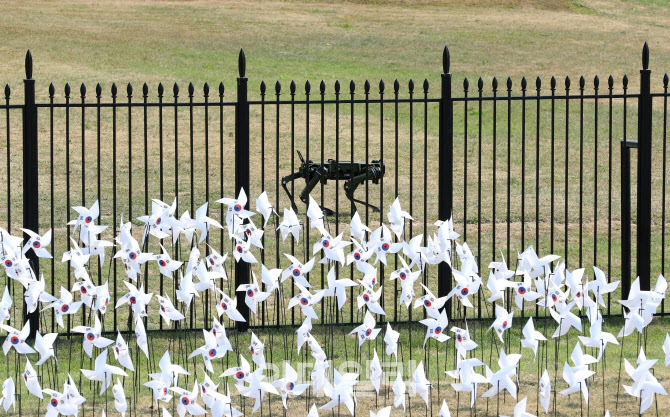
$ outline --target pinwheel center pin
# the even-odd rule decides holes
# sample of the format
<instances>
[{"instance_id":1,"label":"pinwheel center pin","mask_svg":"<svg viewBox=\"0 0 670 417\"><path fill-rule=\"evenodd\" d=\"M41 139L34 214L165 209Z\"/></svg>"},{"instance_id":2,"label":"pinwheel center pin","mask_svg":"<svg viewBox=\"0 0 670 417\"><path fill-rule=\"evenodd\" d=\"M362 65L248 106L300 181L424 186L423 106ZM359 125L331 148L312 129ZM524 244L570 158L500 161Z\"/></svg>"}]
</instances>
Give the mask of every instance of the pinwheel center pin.
<instances>
[{"instance_id":1,"label":"pinwheel center pin","mask_svg":"<svg viewBox=\"0 0 670 417\"><path fill-rule=\"evenodd\" d=\"M577 298L580 298L581 297L581 293L579 291L576 295Z\"/></svg>"},{"instance_id":2,"label":"pinwheel center pin","mask_svg":"<svg viewBox=\"0 0 670 417\"><path fill-rule=\"evenodd\" d=\"M294 384L293 382L288 382L286 385L287 390L289 391L293 390L295 385Z\"/></svg>"},{"instance_id":3,"label":"pinwheel center pin","mask_svg":"<svg viewBox=\"0 0 670 417\"><path fill-rule=\"evenodd\" d=\"M221 305L224 310L227 310L227 304L224 302L222 302Z\"/></svg>"},{"instance_id":4,"label":"pinwheel center pin","mask_svg":"<svg viewBox=\"0 0 670 417\"><path fill-rule=\"evenodd\" d=\"M93 341L95 338L94 334L92 333L88 333L86 336L89 341Z\"/></svg>"},{"instance_id":5,"label":"pinwheel center pin","mask_svg":"<svg viewBox=\"0 0 670 417\"><path fill-rule=\"evenodd\" d=\"M58 402L55 398L51 398L50 403L53 407L57 407L58 403Z\"/></svg>"},{"instance_id":6,"label":"pinwheel center pin","mask_svg":"<svg viewBox=\"0 0 670 417\"><path fill-rule=\"evenodd\" d=\"M167 387L163 387L162 392L163 395L167 395L168 391L168 388Z\"/></svg>"},{"instance_id":7,"label":"pinwheel center pin","mask_svg":"<svg viewBox=\"0 0 670 417\"><path fill-rule=\"evenodd\" d=\"M82 294L86 294L87 292L86 288L84 287L86 286L82 286L80 289L80 290Z\"/></svg>"},{"instance_id":8,"label":"pinwheel center pin","mask_svg":"<svg viewBox=\"0 0 670 417\"><path fill-rule=\"evenodd\" d=\"M247 296L249 297L253 297L254 293L254 291L250 289L248 290L247 291Z\"/></svg>"},{"instance_id":9,"label":"pinwheel center pin","mask_svg":"<svg viewBox=\"0 0 670 417\"><path fill-rule=\"evenodd\" d=\"M236 248L236 250L240 253L244 252L243 251L243 249L241 245L238 245Z\"/></svg>"},{"instance_id":10,"label":"pinwheel center pin","mask_svg":"<svg viewBox=\"0 0 670 417\"><path fill-rule=\"evenodd\" d=\"M467 296L469 292L468 288L464 288L461 290L461 294L464 296Z\"/></svg>"},{"instance_id":11,"label":"pinwheel center pin","mask_svg":"<svg viewBox=\"0 0 670 417\"><path fill-rule=\"evenodd\" d=\"M208 352L210 357L212 357L216 356L217 353L215 349L212 349Z\"/></svg>"},{"instance_id":12,"label":"pinwheel center pin","mask_svg":"<svg viewBox=\"0 0 670 417\"><path fill-rule=\"evenodd\" d=\"M212 258L210 258L210 264L213 265L214 265L214 259Z\"/></svg>"},{"instance_id":13,"label":"pinwheel center pin","mask_svg":"<svg viewBox=\"0 0 670 417\"><path fill-rule=\"evenodd\" d=\"M406 278L406 274L403 272L401 272L400 275L399 275L402 280L405 280Z\"/></svg>"},{"instance_id":14,"label":"pinwheel center pin","mask_svg":"<svg viewBox=\"0 0 670 417\"><path fill-rule=\"evenodd\" d=\"M384 251L388 251L390 246L389 245L388 243L384 243L383 245L382 243L382 248Z\"/></svg>"},{"instance_id":15,"label":"pinwheel center pin","mask_svg":"<svg viewBox=\"0 0 670 417\"><path fill-rule=\"evenodd\" d=\"M308 305L308 300L304 297L302 297L301 300L300 299L302 305Z\"/></svg>"},{"instance_id":16,"label":"pinwheel center pin","mask_svg":"<svg viewBox=\"0 0 670 417\"><path fill-rule=\"evenodd\" d=\"M438 327L435 328L435 334L440 334L442 332L442 328L438 326Z\"/></svg>"},{"instance_id":17,"label":"pinwheel center pin","mask_svg":"<svg viewBox=\"0 0 670 417\"><path fill-rule=\"evenodd\" d=\"M526 291L525 287L521 286L518 290L519 294L523 295L524 293L525 295Z\"/></svg>"},{"instance_id":18,"label":"pinwheel center pin","mask_svg":"<svg viewBox=\"0 0 670 417\"><path fill-rule=\"evenodd\" d=\"M299 276L301 271L300 270L296 268L296 269L293 270L293 275L297 277L298 276Z\"/></svg>"},{"instance_id":19,"label":"pinwheel center pin","mask_svg":"<svg viewBox=\"0 0 670 417\"><path fill-rule=\"evenodd\" d=\"M372 329L367 329L365 333L366 336L370 336L372 332Z\"/></svg>"},{"instance_id":20,"label":"pinwheel center pin","mask_svg":"<svg viewBox=\"0 0 670 417\"><path fill-rule=\"evenodd\" d=\"M163 260L161 260L160 259L159 264L161 267L165 267L166 266L166 262Z\"/></svg>"},{"instance_id":21,"label":"pinwheel center pin","mask_svg":"<svg viewBox=\"0 0 670 417\"><path fill-rule=\"evenodd\" d=\"M90 223L91 223L93 219L92 216L87 216L85 220L85 223L89 224Z\"/></svg>"},{"instance_id":22,"label":"pinwheel center pin","mask_svg":"<svg viewBox=\"0 0 670 417\"><path fill-rule=\"evenodd\" d=\"M13 264L11 260L7 259L5 262L5 266L7 267L11 267Z\"/></svg>"},{"instance_id":23,"label":"pinwheel center pin","mask_svg":"<svg viewBox=\"0 0 670 417\"><path fill-rule=\"evenodd\" d=\"M237 379L242 379L244 376L244 372L240 371L238 371L235 376L236 376Z\"/></svg>"},{"instance_id":24,"label":"pinwheel center pin","mask_svg":"<svg viewBox=\"0 0 670 417\"><path fill-rule=\"evenodd\" d=\"M431 307L432 304L431 301L426 299L425 301L424 299L424 305L427 307Z\"/></svg>"},{"instance_id":25,"label":"pinwheel center pin","mask_svg":"<svg viewBox=\"0 0 670 417\"><path fill-rule=\"evenodd\" d=\"M354 256L355 260L360 260L361 257L360 253L356 252L355 251Z\"/></svg>"},{"instance_id":26,"label":"pinwheel center pin","mask_svg":"<svg viewBox=\"0 0 670 417\"><path fill-rule=\"evenodd\" d=\"M557 301L557 296L556 294L552 294L552 299L554 302Z\"/></svg>"},{"instance_id":27,"label":"pinwheel center pin","mask_svg":"<svg viewBox=\"0 0 670 417\"><path fill-rule=\"evenodd\" d=\"M242 208L240 204L235 204L234 209L237 212L241 211Z\"/></svg>"},{"instance_id":28,"label":"pinwheel center pin","mask_svg":"<svg viewBox=\"0 0 670 417\"><path fill-rule=\"evenodd\" d=\"M65 313L66 312L69 310L69 305L65 304L61 307L61 311Z\"/></svg>"},{"instance_id":29,"label":"pinwheel center pin","mask_svg":"<svg viewBox=\"0 0 670 417\"><path fill-rule=\"evenodd\" d=\"M189 399L186 397L182 397L182 400L181 401L183 405L189 405L190 403Z\"/></svg>"},{"instance_id":30,"label":"pinwheel center pin","mask_svg":"<svg viewBox=\"0 0 670 417\"><path fill-rule=\"evenodd\" d=\"M366 294L365 295L364 293L363 298L367 303L369 300L369 296Z\"/></svg>"},{"instance_id":31,"label":"pinwheel center pin","mask_svg":"<svg viewBox=\"0 0 670 417\"><path fill-rule=\"evenodd\" d=\"M507 321L504 321L502 325L503 329L506 329L507 325Z\"/></svg>"},{"instance_id":32,"label":"pinwheel center pin","mask_svg":"<svg viewBox=\"0 0 670 417\"><path fill-rule=\"evenodd\" d=\"M15 345L19 343L19 338L15 336L14 336L10 339L11 341L11 343Z\"/></svg>"},{"instance_id":33,"label":"pinwheel center pin","mask_svg":"<svg viewBox=\"0 0 670 417\"><path fill-rule=\"evenodd\" d=\"M39 248L41 247L41 243L40 242L36 240L36 241L33 242L33 247L35 248Z\"/></svg>"},{"instance_id":34,"label":"pinwheel center pin","mask_svg":"<svg viewBox=\"0 0 670 417\"><path fill-rule=\"evenodd\" d=\"M330 244L331 243L327 240L324 240L322 244L323 244L323 247L328 248Z\"/></svg>"},{"instance_id":35,"label":"pinwheel center pin","mask_svg":"<svg viewBox=\"0 0 670 417\"><path fill-rule=\"evenodd\" d=\"M131 260L135 260L137 256L135 252L131 252L129 255L129 257Z\"/></svg>"},{"instance_id":36,"label":"pinwheel center pin","mask_svg":"<svg viewBox=\"0 0 670 417\"><path fill-rule=\"evenodd\" d=\"M457 338L458 342L462 342L462 337L459 333L457 336Z\"/></svg>"},{"instance_id":37,"label":"pinwheel center pin","mask_svg":"<svg viewBox=\"0 0 670 417\"><path fill-rule=\"evenodd\" d=\"M136 302L136 298L135 296L131 296L130 299L130 303L135 304Z\"/></svg>"},{"instance_id":38,"label":"pinwheel center pin","mask_svg":"<svg viewBox=\"0 0 670 417\"><path fill-rule=\"evenodd\" d=\"M161 309L164 313L166 311L165 307L161 305Z\"/></svg>"},{"instance_id":39,"label":"pinwheel center pin","mask_svg":"<svg viewBox=\"0 0 670 417\"><path fill-rule=\"evenodd\" d=\"M156 220L156 224L159 225L160 225L160 224L162 220L159 216Z\"/></svg>"}]
</instances>

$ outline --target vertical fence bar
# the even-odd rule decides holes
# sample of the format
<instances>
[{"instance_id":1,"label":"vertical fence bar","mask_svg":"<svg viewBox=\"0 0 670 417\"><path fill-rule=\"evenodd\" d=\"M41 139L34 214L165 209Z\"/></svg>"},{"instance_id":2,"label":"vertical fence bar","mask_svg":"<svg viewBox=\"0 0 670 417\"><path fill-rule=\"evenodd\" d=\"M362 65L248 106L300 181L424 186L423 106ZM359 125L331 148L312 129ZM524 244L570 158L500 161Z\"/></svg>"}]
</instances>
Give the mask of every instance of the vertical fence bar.
<instances>
[{"instance_id":1,"label":"vertical fence bar","mask_svg":"<svg viewBox=\"0 0 670 417\"><path fill-rule=\"evenodd\" d=\"M565 142L564 181L565 185L564 196L564 259L567 266L568 257L569 212L568 211L569 206L568 202L569 194L569 113L569 107L570 101L569 97L570 89L570 78L566 76L565 81Z\"/></svg>"},{"instance_id":2,"label":"vertical fence bar","mask_svg":"<svg viewBox=\"0 0 670 417\"><path fill-rule=\"evenodd\" d=\"M651 174L652 152L652 100L650 91L649 49L645 41L642 57L642 64L643 68L640 72L640 94L638 100L638 126L637 207L637 274L640 278L640 289L644 291L650 290L651 236Z\"/></svg>"},{"instance_id":3,"label":"vertical fence bar","mask_svg":"<svg viewBox=\"0 0 670 417\"><path fill-rule=\"evenodd\" d=\"M52 231L51 260L51 294L55 294L55 258L56 248L55 250L54 227L55 222L54 215L54 155L54 106L53 108L55 88L52 82L49 87L49 101L50 105L49 112L49 123L50 141L49 140L50 155L50 227ZM55 318L55 310L52 309L51 320L51 331L55 332L56 327ZM97 190L101 190L99 186Z\"/></svg>"},{"instance_id":4,"label":"vertical fence bar","mask_svg":"<svg viewBox=\"0 0 670 417\"><path fill-rule=\"evenodd\" d=\"M622 81L623 85L623 139L621 143L621 211L621 219L622 223L621 228L621 271L622 299L627 299L629 294L631 279L631 245L630 192L630 154L626 145L627 139L627 98L628 78L625 74Z\"/></svg>"},{"instance_id":5,"label":"vertical fence bar","mask_svg":"<svg viewBox=\"0 0 670 417\"><path fill-rule=\"evenodd\" d=\"M23 110L23 227L39 233L38 205L39 201L38 182L39 178L38 163L38 127L37 108L35 104L35 81L32 77L33 63L30 51L28 51L25 60L25 67L26 77L24 81L24 90L25 98ZM39 307L32 314L26 314L27 308L24 298L23 308L24 312L24 323L26 318L30 321L30 338L34 338L39 326ZM39 259L33 250L26 254L35 274L35 278L39 280ZM28 242L31 237L24 233L24 241Z\"/></svg>"},{"instance_id":6,"label":"vertical fence bar","mask_svg":"<svg viewBox=\"0 0 670 417\"><path fill-rule=\"evenodd\" d=\"M112 183L113 181L112 190L113 195L112 202L113 207L112 210L112 220L114 233L116 236L117 230L117 179L116 170L117 166L116 162L117 152L117 112L116 114L117 87L114 82L111 87L112 103ZM117 258L112 258L113 268L113 292L114 300L117 300ZM114 331L116 332L118 328L117 308L114 308ZM68 338L70 331L70 320L68 315ZM69 212L69 203L68 205L68 214Z\"/></svg>"},{"instance_id":7,"label":"vertical fence bar","mask_svg":"<svg viewBox=\"0 0 670 417\"><path fill-rule=\"evenodd\" d=\"M439 128L439 174L438 199L439 203L438 212L439 219L445 221L449 219L452 213L453 185L453 106L451 86L452 78L450 71L450 55L448 49L445 45L442 58L443 72L441 76L441 90ZM445 296L452 290L451 273L449 265L445 262L441 262L438 267L438 291L439 297ZM447 313L451 316L451 299L446 304Z\"/></svg>"},{"instance_id":8,"label":"vertical fence bar","mask_svg":"<svg viewBox=\"0 0 670 417\"><path fill-rule=\"evenodd\" d=\"M249 147L249 107L247 95L247 84L248 80L245 76L246 68L246 63L244 51L240 50L238 63L239 69L239 76L237 79L237 100L235 108L235 195L238 196L242 188L248 193L250 180ZM235 287L249 283L250 267L245 261L236 262L235 269ZM237 327L238 331L246 331L249 326L249 309L244 301L245 293L237 292L237 304L240 312L246 321L242 322L237 322ZM248 200L245 209L249 210L249 204Z\"/></svg>"},{"instance_id":9,"label":"vertical fence bar","mask_svg":"<svg viewBox=\"0 0 670 417\"><path fill-rule=\"evenodd\" d=\"M593 194L594 202L594 216L593 225L594 229L593 234L594 249L593 256L593 265L597 265L597 237L598 205L597 201L598 195L598 99L599 79L597 75L594 78L594 97L595 95L594 104L594 196Z\"/></svg>"},{"instance_id":10,"label":"vertical fence bar","mask_svg":"<svg viewBox=\"0 0 670 417\"><path fill-rule=\"evenodd\" d=\"M556 80L553 75L550 80L551 102L550 133L551 151L550 182L550 253L554 253L555 206L555 102Z\"/></svg>"},{"instance_id":11,"label":"vertical fence bar","mask_svg":"<svg viewBox=\"0 0 670 417\"><path fill-rule=\"evenodd\" d=\"M608 79L609 103L609 111L608 130L609 134L608 153L608 224L608 259L607 276L608 284L611 280L612 250L612 183L613 171L612 167L613 159L613 107L613 88L614 80L611 74ZM607 293L607 315L611 314L611 293Z\"/></svg>"}]
</instances>

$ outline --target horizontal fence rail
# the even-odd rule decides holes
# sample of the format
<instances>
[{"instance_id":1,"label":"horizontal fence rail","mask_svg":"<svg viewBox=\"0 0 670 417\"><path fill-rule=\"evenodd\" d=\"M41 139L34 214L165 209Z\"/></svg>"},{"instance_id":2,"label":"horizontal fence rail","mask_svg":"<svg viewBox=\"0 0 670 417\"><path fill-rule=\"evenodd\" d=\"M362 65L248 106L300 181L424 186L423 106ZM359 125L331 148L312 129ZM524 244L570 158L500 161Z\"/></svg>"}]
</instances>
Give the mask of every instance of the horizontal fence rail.
<instances>
[{"instance_id":1,"label":"horizontal fence rail","mask_svg":"<svg viewBox=\"0 0 670 417\"><path fill-rule=\"evenodd\" d=\"M301 242L283 241L275 229L280 220L275 217L266 226L259 262L270 268L287 268L287 253L307 262L312 256L312 245L319 237L306 216L306 204L299 198L309 179L290 177L300 170L300 157L322 166L330 159L337 171L344 162L381 163L386 171L377 181L363 181L349 199L342 180L318 180L311 191L312 198L334 213L326 217L325 226L332 235L349 235L349 222L356 211L373 231L386 221L386 212L396 197L415 220L406 224L402 239L422 234L424 246L437 229L433 222L453 216L455 229L476 255L484 285L474 299L474 320L493 317L485 301L488 263L503 258L514 269L519 253L532 244L539 254L557 253L570 269L600 267L611 281L623 280L623 289L607 297L607 314L621 314L617 299L630 288L632 252L637 255L637 271L647 289L652 275L666 272L667 117L668 77L663 78L662 92L652 92L646 44L639 93L628 92L628 77L586 80L526 80L454 81L449 71L450 57L445 47L441 82L420 81L365 83L304 84L254 83L245 77L246 57L241 52L235 99L228 98L225 86L158 86L94 88L49 87L47 101L36 101L31 54L26 55L25 103L13 104L9 85L0 108L0 142L6 147L6 162L0 177L7 187L1 201L0 224L13 234L22 226L37 231L53 230L52 259L30 258L47 282L47 292L59 297L61 286L71 291L75 280L67 262L60 262L62 253L71 249L73 206L90 206L97 200L101 204L97 224L110 226L100 237L111 242L122 222L132 222L136 237L143 224L136 218L151 213L152 199L177 203L177 216L187 210L192 217L208 201L208 215L223 223L227 211L214 200L237 195L244 188L249 198L247 210L263 190L278 211L290 206L293 195L303 227ZM226 230L212 230L201 249L205 257L213 250L231 255L226 263L227 278L219 288L233 298L237 286L261 275L260 264L235 263ZM296 290L294 285L269 298L247 324L253 326L300 325L300 312L285 309ZM387 322L411 321L413 312L398 302L400 287L388 275L401 266L398 254L388 258L388 266L379 264L378 275ZM116 248L108 248L104 256L90 260L90 275L96 286L108 282L113 301L127 292L122 262L112 257ZM137 282L151 292L176 299L179 273L171 279L159 273L154 261L146 263ZM185 326L192 329L212 327L219 297L209 290L188 313ZM359 323L364 317L354 306L359 291L347 291L348 304L340 311L330 305L317 308L320 323ZM420 281L442 297L454 287L448 265L428 266ZM69 316L60 330L52 311L31 316L32 323L69 334L75 325L91 323L92 314L83 311ZM106 331L131 330L133 321L126 308L111 308L102 319ZM315 289L326 288L328 267L317 263L307 278ZM183 238L168 249L173 259L188 261L191 246ZM169 326L151 314L144 324L148 330L179 330L174 323ZM337 277L356 279L361 276L353 266L336 266ZM21 285L8 278L6 282L15 303L21 304ZM142 251L160 254L159 242L150 236ZM537 306L523 304L519 315L540 317ZM447 304L451 317L466 317L459 303ZM13 312L11 323L25 319L25 309ZM243 298L238 291L238 309L249 318ZM513 293L507 292L507 305L514 306ZM631 194L638 205L631 211Z\"/></svg>"}]
</instances>

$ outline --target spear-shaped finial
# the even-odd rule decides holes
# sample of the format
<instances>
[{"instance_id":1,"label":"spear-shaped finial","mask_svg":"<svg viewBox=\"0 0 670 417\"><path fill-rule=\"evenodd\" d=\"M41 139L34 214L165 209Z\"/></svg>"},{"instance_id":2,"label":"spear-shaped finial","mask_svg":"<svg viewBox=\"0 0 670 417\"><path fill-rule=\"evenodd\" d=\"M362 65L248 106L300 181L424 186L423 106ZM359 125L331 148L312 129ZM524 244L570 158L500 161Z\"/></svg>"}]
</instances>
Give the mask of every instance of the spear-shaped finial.
<instances>
[{"instance_id":1,"label":"spear-shaped finial","mask_svg":"<svg viewBox=\"0 0 670 417\"><path fill-rule=\"evenodd\" d=\"M239 55L238 61L239 73L240 78L244 78L245 77L246 69L246 60L245 55L243 49L241 49Z\"/></svg>"},{"instance_id":2,"label":"spear-shaped finial","mask_svg":"<svg viewBox=\"0 0 670 417\"><path fill-rule=\"evenodd\" d=\"M642 65L644 70L648 70L649 68L649 48L647 42L645 42L643 47L642 56Z\"/></svg>"},{"instance_id":3,"label":"spear-shaped finial","mask_svg":"<svg viewBox=\"0 0 670 417\"><path fill-rule=\"evenodd\" d=\"M33 61L32 56L30 50L28 50L26 54L25 63L26 80L27 79L32 79L33 67Z\"/></svg>"}]
</instances>

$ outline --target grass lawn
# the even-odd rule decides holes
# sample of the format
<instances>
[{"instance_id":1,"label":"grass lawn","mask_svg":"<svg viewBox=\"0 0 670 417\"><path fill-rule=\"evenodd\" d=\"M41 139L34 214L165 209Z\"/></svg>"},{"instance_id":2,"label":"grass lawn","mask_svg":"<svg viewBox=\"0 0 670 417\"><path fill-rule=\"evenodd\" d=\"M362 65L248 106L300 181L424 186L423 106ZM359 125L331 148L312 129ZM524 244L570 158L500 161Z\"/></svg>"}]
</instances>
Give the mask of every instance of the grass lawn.
<instances>
[{"instance_id":1,"label":"grass lawn","mask_svg":"<svg viewBox=\"0 0 670 417\"><path fill-rule=\"evenodd\" d=\"M670 67L670 6L659 0L518 1L294 1L151 1L5 2L0 21L0 82L11 86L10 104L22 103L25 50L32 50L38 102L49 102L48 84L55 85L55 102L63 104L65 83L71 86L70 104L81 103L81 84L86 84L86 103L95 103L95 85L101 83L103 103L110 102L112 82L118 86L117 102L142 102L142 83L148 83L148 102L158 102L158 83L164 86L163 102L176 101L189 102L188 83L194 83L194 102L203 102L203 85L208 82L211 102L219 101L219 82L225 84L224 101L235 100L238 50L246 51L250 100L261 100L261 80L267 85L266 100L275 100L276 83L280 83L280 100L291 100L290 81L297 83L295 100L305 100L305 82L310 80L312 106L296 105L293 118L288 106L251 106L251 203L264 188L281 209L289 202L276 180L294 170L292 146L304 152L309 143L311 159L332 158L339 149L341 159L365 160L365 144L369 144L369 159L383 158L388 170L381 186L359 187L357 197L369 196L386 210L397 194L416 219L404 232L408 235L433 233L437 212L438 126L437 105L383 103L349 107L349 81L355 81L356 98L364 98L364 82L370 80L370 99L379 99L380 79L385 81L384 99L394 98L393 80L399 80L399 98L408 98L411 79L414 97L424 97L424 80L428 81L428 98L439 97L442 48L450 46L454 96L462 98L464 78L469 82L468 97L476 96L479 77L483 83L483 96L491 96L494 76L499 84L497 96L507 96L506 78L513 80L511 95L521 95L521 77L528 79L528 95L535 95L536 76L542 80L542 95L550 95L550 79L556 77L556 95L565 94L565 76L570 76L570 95L579 95L579 77L585 76L584 94L594 94L594 76L599 76L599 95L608 94L608 75L613 75L613 93L621 94L624 73L629 77L628 93L638 93L642 43L650 42L653 93L663 91L663 75ZM454 216L456 228L481 260L482 269L502 251L512 266L518 250L534 243L541 256L551 251L567 258L569 268L600 266L614 281L620 277L620 140L636 138L637 100L602 99L569 102L544 100L539 108L529 101L524 120L520 101L501 103L494 109L491 102L456 103L454 110ZM179 212L197 209L209 196L211 216L222 219L216 199L231 195L234 188L234 108L175 108L122 110L70 108L54 109L53 126L47 108L39 111L40 222L44 231L53 225L55 262L41 261L49 288L72 287L66 264L58 262L67 245L68 207L101 200L102 224L112 225L112 196L117 197L115 225L146 213L145 195L172 201L178 188ZM0 183L8 185L12 199L0 192L0 224L16 232L21 225L21 113L12 109L0 118L0 154L7 155L0 169ZM663 98L655 98L653 121L653 220L652 277L667 271L667 219L661 216L669 180L664 175L665 119ZM284 252L307 258L308 244L279 243L268 226L263 263L285 268ZM314 198L344 209L330 223L331 231L348 232L349 203L331 183L315 189ZM522 396L528 395L529 411L535 412L534 365L526 352L521 366ZM649 331L649 357L662 358L660 347L667 327L660 318ZM339 113L332 104L320 106L319 81L326 82L325 99L333 99L336 79L343 85ZM146 273L149 292L172 287L151 264ZM570 416L579 404L579 397L559 398L559 410ZM606 378L615 382L617 346L608 351ZM94 281L112 280L109 255L101 274L92 263ZM218 251L227 252L230 244L216 231L209 240ZM211 303L197 306L196 325L215 310ZM385 282L385 308L393 310L394 284ZM334 344L335 363L354 348ZM594 393L590 412L601 414L602 395ZM632 412L636 403L625 396L618 412ZM370 212L362 217L374 228L380 223L380 215ZM425 280L436 292L436 268L428 270ZM317 267L311 277L317 288L327 270ZM167 335L153 338L158 352L168 347ZM272 350L282 357L292 351L275 340ZM480 341L482 356L490 355L490 334ZM636 357L635 345L627 340L624 354L629 360ZM447 393L453 413L456 402L452 391L440 390L440 403ZM59 360L67 360L68 343L59 341ZM276 302L270 299L264 311L274 320ZM347 306L343 318L356 321L362 318ZM120 267L116 287L119 297L125 293ZM79 351L74 344L72 368L79 369ZM189 247L183 242L174 252L185 258ZM597 373L591 389L600 393L601 373ZM606 403L614 404L614 388L605 390ZM425 413L425 408L412 398L412 412ZM117 322L125 329L125 310L119 309ZM113 312L106 313L105 328L113 328ZM619 312L616 293L611 300L612 312ZM668 377L659 364L656 371L660 381ZM410 317L404 307L398 309L398 319ZM152 240L148 251L159 252L158 243ZM504 413L511 414L512 402L506 399ZM398 261L379 273L387 277ZM279 412L280 401L272 400L273 412ZM240 335L240 346L246 346L248 335ZM20 291L14 299L20 316ZM79 314L69 323L76 326L82 320ZM138 400L147 408L150 400L144 396ZM440 408L435 390L434 413ZM437 367L430 367L432 378L437 378ZM53 188L50 168L53 145ZM159 325L154 313L150 325ZM636 166L633 150L633 185ZM553 363L548 363L553 384ZM618 322L609 331L618 332Z\"/></svg>"}]
</instances>

